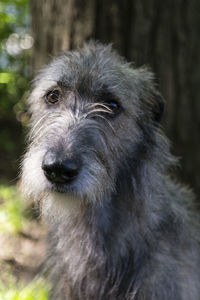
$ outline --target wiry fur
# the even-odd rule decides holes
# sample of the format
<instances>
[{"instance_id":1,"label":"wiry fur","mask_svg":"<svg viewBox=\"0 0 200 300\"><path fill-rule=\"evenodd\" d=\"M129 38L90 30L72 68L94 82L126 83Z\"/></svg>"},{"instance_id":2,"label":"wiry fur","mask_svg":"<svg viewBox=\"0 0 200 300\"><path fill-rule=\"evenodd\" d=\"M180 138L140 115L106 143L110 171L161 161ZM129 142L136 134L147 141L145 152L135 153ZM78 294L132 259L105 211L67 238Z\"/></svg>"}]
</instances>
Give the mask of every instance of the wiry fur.
<instances>
[{"instance_id":1,"label":"wiry fur","mask_svg":"<svg viewBox=\"0 0 200 300\"><path fill-rule=\"evenodd\" d=\"M29 100L31 114L30 145L23 161L22 188L26 196L33 198L40 204L41 211L49 226L49 249L46 267L48 276L53 282L52 299L57 300L193 300L200 300L200 268L198 228L196 219L187 207L192 200L191 193L171 180L167 174L168 168L176 162L169 152L168 142L159 128L159 121L162 111L162 101L153 83L153 75L145 68L137 69L127 63L113 51L110 46L104 46L97 44L88 44L81 50L63 53L39 73L33 84L33 88ZM72 157L79 157L82 162L81 172L73 184L68 187L61 187L59 193L46 178L41 167L45 154L50 148L59 153L59 160ZM59 104L48 106L44 100L44 95L54 87L61 91L62 97ZM116 117L112 117L106 103L108 99L116 99L123 109Z\"/></svg>"}]
</instances>

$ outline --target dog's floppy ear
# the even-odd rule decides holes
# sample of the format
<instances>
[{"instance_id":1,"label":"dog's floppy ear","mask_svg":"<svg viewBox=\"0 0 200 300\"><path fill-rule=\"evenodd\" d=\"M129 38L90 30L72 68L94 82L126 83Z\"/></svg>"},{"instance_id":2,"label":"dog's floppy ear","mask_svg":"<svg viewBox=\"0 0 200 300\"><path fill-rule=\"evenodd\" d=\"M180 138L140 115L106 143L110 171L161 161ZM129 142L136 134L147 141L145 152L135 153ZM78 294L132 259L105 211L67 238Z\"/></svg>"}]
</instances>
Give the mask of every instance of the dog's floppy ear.
<instances>
[{"instance_id":1,"label":"dog's floppy ear","mask_svg":"<svg viewBox=\"0 0 200 300\"><path fill-rule=\"evenodd\" d=\"M155 91L152 94L153 105L152 110L153 115L153 119L156 123L160 122L164 111L164 100L162 96L159 92Z\"/></svg>"}]
</instances>

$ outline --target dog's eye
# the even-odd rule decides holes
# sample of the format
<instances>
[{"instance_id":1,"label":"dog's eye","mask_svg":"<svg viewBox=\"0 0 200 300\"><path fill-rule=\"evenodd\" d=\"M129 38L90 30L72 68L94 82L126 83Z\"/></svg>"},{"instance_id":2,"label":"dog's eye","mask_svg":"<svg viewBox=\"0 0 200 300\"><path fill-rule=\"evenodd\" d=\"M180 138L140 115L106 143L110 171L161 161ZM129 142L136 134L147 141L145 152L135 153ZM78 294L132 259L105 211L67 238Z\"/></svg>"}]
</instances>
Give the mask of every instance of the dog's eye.
<instances>
[{"instance_id":1,"label":"dog's eye","mask_svg":"<svg viewBox=\"0 0 200 300\"><path fill-rule=\"evenodd\" d=\"M56 90L49 91L45 96L45 101L49 104L54 104L58 102L60 97L60 91L55 89Z\"/></svg>"},{"instance_id":2,"label":"dog's eye","mask_svg":"<svg viewBox=\"0 0 200 300\"><path fill-rule=\"evenodd\" d=\"M107 102L106 105L111 111L113 115L114 114L115 115L119 113L121 109L120 105L118 104L119 103L113 100L111 100Z\"/></svg>"}]
</instances>

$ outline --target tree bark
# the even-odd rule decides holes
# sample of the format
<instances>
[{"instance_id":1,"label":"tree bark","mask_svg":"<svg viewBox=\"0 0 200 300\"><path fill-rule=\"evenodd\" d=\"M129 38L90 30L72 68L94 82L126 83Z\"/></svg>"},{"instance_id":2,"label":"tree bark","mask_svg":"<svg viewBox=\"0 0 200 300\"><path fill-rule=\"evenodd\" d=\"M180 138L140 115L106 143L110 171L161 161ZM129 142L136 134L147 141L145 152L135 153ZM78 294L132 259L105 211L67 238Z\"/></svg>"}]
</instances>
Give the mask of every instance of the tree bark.
<instances>
[{"instance_id":1,"label":"tree bark","mask_svg":"<svg viewBox=\"0 0 200 300\"><path fill-rule=\"evenodd\" d=\"M55 0L32 0L31 4L33 36L35 40L32 65L34 70L38 69L53 55L57 54L62 50L75 48L91 38L106 43L112 42L117 50L130 61L134 61L137 67L146 63L152 68L156 75L158 85L166 100L166 107L163 125L173 143L173 152L181 158L182 167L176 171L184 181L190 184L200 195L200 133L200 103L199 99L200 91L200 57L199 53L200 45L200 2L196 0L168 0L164 1L156 0Z\"/></svg>"}]
</instances>

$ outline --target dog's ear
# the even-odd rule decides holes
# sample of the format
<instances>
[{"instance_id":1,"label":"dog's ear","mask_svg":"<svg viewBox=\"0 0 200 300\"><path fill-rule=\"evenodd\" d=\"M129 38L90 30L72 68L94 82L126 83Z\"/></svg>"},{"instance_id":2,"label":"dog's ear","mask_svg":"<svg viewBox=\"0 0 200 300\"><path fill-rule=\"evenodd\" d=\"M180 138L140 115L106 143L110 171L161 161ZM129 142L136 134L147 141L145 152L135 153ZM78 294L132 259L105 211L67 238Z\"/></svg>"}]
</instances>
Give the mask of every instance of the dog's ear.
<instances>
[{"instance_id":1,"label":"dog's ear","mask_svg":"<svg viewBox=\"0 0 200 300\"><path fill-rule=\"evenodd\" d=\"M152 94L152 99L153 105L152 109L153 117L153 121L157 123L160 122L164 111L164 99L160 93L156 91L153 91Z\"/></svg>"},{"instance_id":2,"label":"dog's ear","mask_svg":"<svg viewBox=\"0 0 200 300\"><path fill-rule=\"evenodd\" d=\"M157 89L157 87L155 83L155 77L154 75L149 68L144 66L145 67L142 67L137 70L138 72L140 87L140 96L142 101L145 106L145 108L143 108L148 110L148 115L150 112L150 117L155 124L159 123L161 120L164 110L164 99L160 93Z\"/></svg>"}]
</instances>

